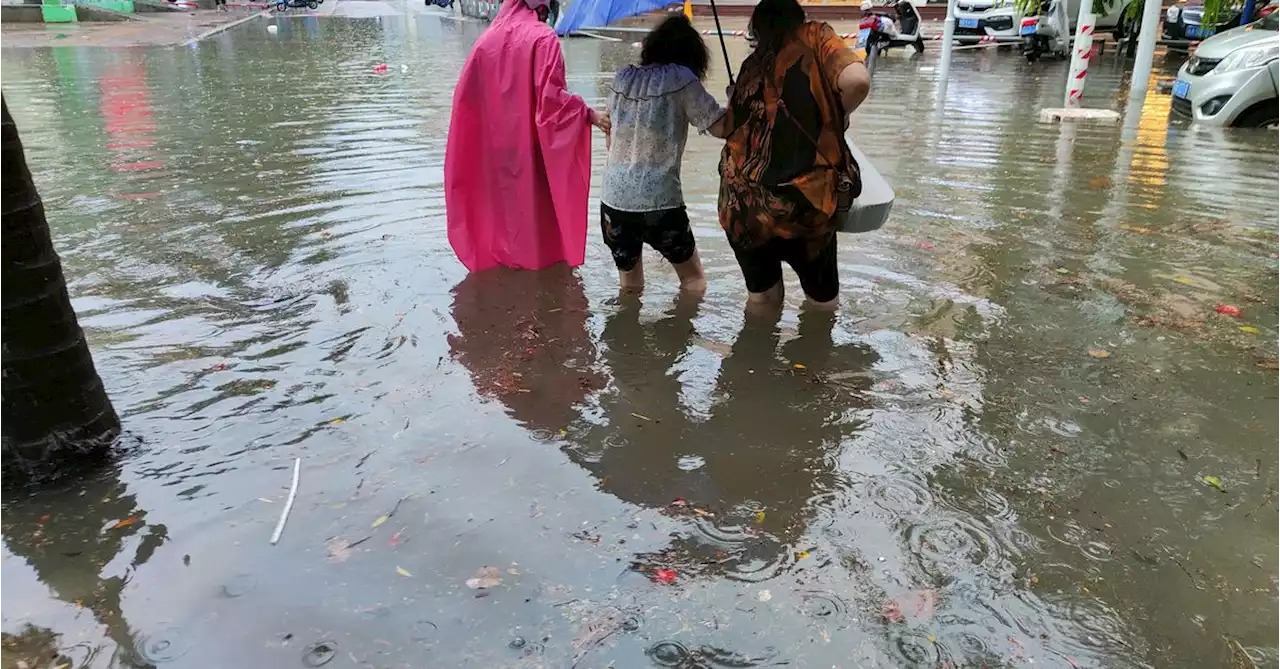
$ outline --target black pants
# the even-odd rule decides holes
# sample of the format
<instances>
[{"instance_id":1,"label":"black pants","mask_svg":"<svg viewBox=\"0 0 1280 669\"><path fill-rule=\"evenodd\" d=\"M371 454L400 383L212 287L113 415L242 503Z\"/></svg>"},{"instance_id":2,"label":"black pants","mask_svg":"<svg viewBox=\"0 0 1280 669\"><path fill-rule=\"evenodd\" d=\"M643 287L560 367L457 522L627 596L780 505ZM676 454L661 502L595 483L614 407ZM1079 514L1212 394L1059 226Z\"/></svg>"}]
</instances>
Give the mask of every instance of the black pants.
<instances>
[{"instance_id":1,"label":"black pants","mask_svg":"<svg viewBox=\"0 0 1280 669\"><path fill-rule=\"evenodd\" d=\"M836 298L839 293L836 234L831 234L830 239L815 258L808 255L807 240L774 238L762 245L751 249L734 248L735 255L742 270L747 288L751 293L764 293L782 280L782 262L789 264L799 277L801 285L807 297L816 302L826 302Z\"/></svg>"}]
</instances>

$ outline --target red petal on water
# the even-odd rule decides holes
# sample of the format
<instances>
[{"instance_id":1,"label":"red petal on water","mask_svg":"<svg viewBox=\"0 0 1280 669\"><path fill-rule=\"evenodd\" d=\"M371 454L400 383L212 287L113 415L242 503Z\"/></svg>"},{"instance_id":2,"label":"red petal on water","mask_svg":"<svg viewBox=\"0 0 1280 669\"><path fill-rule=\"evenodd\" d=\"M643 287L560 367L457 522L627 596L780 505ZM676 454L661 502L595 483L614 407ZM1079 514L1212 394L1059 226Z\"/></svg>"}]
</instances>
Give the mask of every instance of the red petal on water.
<instances>
[{"instance_id":1,"label":"red petal on water","mask_svg":"<svg viewBox=\"0 0 1280 669\"><path fill-rule=\"evenodd\" d=\"M1217 313L1232 317L1239 317L1242 313L1238 307L1231 305L1221 304L1216 307Z\"/></svg>"},{"instance_id":2,"label":"red petal on water","mask_svg":"<svg viewBox=\"0 0 1280 669\"><path fill-rule=\"evenodd\" d=\"M675 582L677 577L677 572L669 569L655 569L651 577L654 582L664 584L671 584Z\"/></svg>"}]
</instances>

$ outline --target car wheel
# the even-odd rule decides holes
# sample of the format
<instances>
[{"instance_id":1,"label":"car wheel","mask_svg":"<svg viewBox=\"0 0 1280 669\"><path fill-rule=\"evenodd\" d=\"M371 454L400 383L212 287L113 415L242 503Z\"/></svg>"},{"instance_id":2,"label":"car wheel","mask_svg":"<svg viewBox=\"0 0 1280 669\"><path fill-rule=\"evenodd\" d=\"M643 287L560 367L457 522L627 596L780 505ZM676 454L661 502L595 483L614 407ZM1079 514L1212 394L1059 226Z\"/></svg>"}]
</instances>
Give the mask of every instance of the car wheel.
<instances>
[{"instance_id":1,"label":"car wheel","mask_svg":"<svg viewBox=\"0 0 1280 669\"><path fill-rule=\"evenodd\" d=\"M1233 123L1233 127L1248 128L1274 128L1280 125L1280 113L1277 106L1277 100L1270 100L1253 106L1238 117Z\"/></svg>"}]
</instances>

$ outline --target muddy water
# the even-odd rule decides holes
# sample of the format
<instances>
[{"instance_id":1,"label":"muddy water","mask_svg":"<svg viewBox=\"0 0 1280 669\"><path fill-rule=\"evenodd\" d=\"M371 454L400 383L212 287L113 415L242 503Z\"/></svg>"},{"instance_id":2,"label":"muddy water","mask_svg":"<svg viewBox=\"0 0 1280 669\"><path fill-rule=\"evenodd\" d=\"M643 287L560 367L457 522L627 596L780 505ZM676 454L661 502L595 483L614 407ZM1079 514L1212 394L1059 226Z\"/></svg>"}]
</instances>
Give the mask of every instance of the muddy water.
<instances>
[{"instance_id":1,"label":"muddy water","mask_svg":"<svg viewBox=\"0 0 1280 669\"><path fill-rule=\"evenodd\" d=\"M134 439L117 469L83 485L3 503L5 663L56 653L74 666L648 667L1276 666L1276 373L1276 134L1214 132L1167 123L1168 97L1149 96L1141 120L1118 128L1040 126L1035 110L1059 104L1063 68L984 50L956 53L957 76L939 104L935 53L882 61L872 98L854 120L856 139L898 191L892 222L882 233L842 239L843 309L833 317L798 313L796 283L780 320L745 317L739 272L714 220L716 142L694 137L687 152L685 188L712 288L701 302L677 299L672 275L655 264L643 299L618 299L610 258L593 230L587 265L576 272L464 274L445 242L441 179L451 84L478 26L424 17L285 22L274 37L258 22L185 50L6 50L4 80L101 373ZM630 44L575 40L565 45L571 87L598 102L612 70L634 56ZM1118 106L1122 72L1106 58L1090 75L1092 103ZM279 546L267 545L297 456L303 461L299 498ZM1218 303L1241 307L1238 320L1213 313Z\"/></svg>"}]
</instances>

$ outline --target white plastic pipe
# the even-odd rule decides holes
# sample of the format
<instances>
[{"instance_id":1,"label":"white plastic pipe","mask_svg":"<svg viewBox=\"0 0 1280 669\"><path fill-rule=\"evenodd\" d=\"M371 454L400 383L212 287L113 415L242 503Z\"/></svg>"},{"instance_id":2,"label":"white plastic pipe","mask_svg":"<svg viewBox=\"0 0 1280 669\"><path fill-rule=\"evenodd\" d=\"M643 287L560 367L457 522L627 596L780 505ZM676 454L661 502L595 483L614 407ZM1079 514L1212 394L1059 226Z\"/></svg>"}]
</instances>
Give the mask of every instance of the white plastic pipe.
<instances>
[{"instance_id":1,"label":"white plastic pipe","mask_svg":"<svg viewBox=\"0 0 1280 669\"><path fill-rule=\"evenodd\" d=\"M1080 6L1071 61L1064 99L1064 108L1080 108L1092 50L1096 16L1092 10L1092 0L1080 0Z\"/></svg>"},{"instance_id":2,"label":"white plastic pipe","mask_svg":"<svg viewBox=\"0 0 1280 669\"><path fill-rule=\"evenodd\" d=\"M1144 99L1149 87L1149 82L1153 61L1153 56L1156 45L1158 29L1161 19L1162 4L1161 0L1145 0L1135 62L1130 87L1130 99Z\"/></svg>"}]
</instances>

